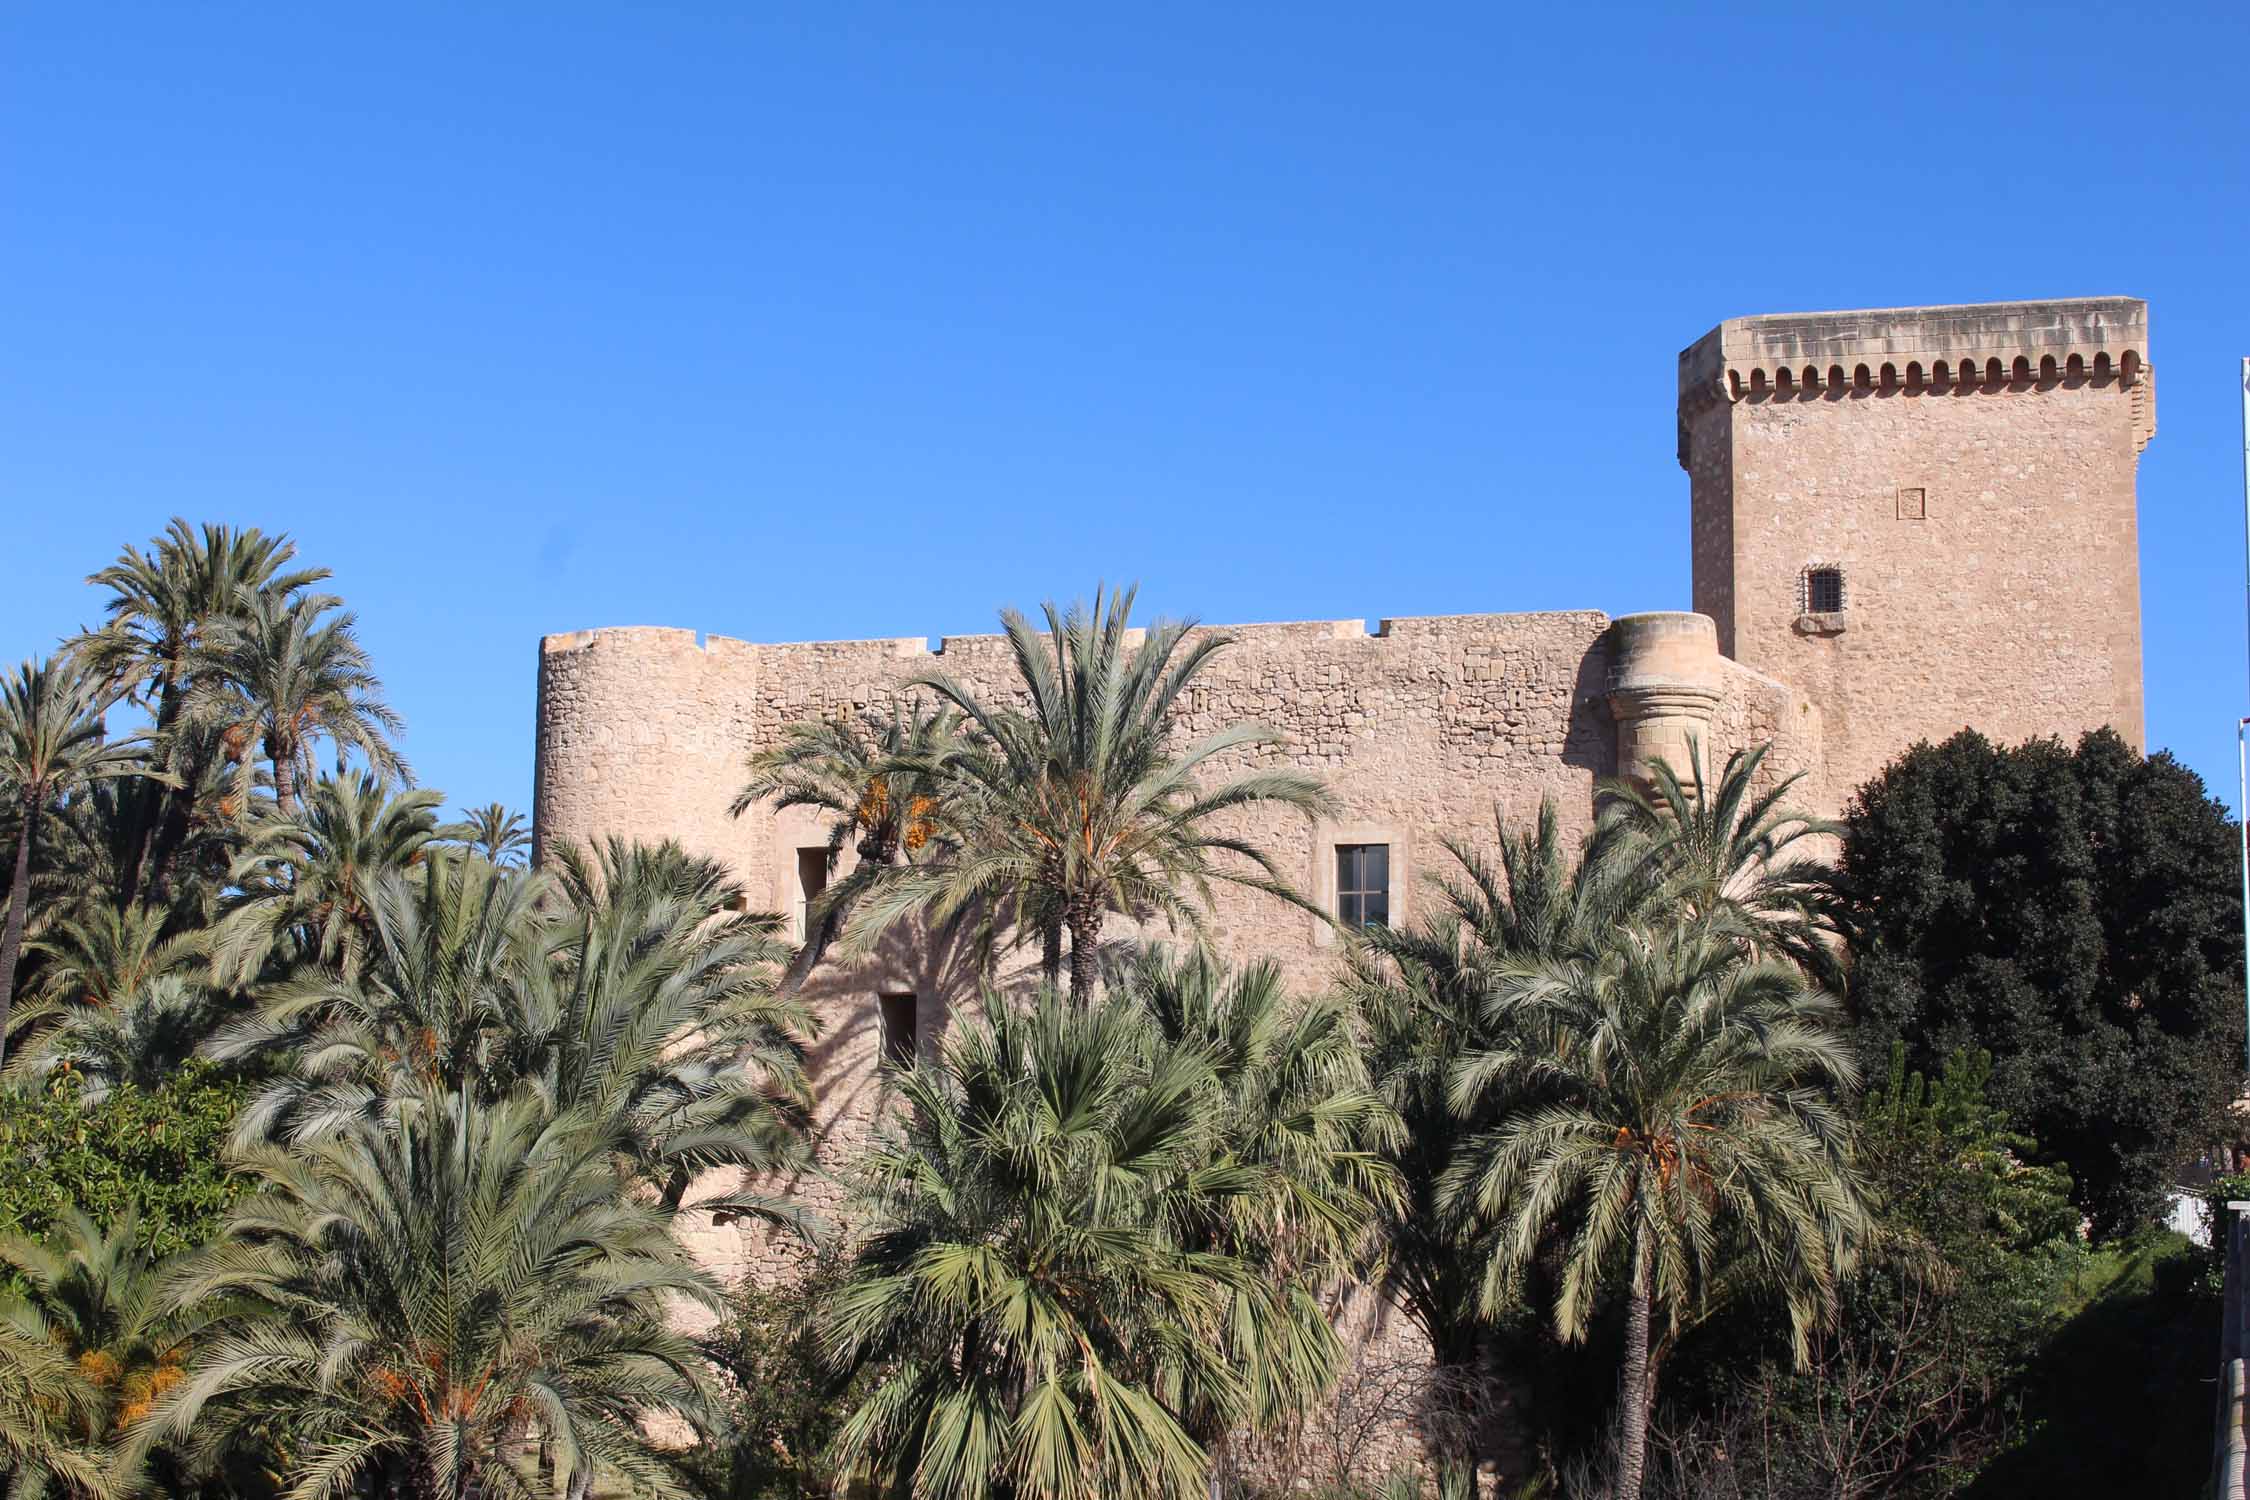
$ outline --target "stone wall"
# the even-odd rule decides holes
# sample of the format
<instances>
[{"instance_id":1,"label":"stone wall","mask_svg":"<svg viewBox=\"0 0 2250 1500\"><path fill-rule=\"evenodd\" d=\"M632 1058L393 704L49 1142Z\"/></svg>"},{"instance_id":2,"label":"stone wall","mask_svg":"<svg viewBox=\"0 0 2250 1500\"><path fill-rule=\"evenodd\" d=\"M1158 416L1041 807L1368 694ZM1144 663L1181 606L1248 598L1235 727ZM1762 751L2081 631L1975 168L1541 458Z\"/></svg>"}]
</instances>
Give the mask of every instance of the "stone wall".
<instances>
[{"instance_id":1,"label":"stone wall","mask_svg":"<svg viewBox=\"0 0 2250 1500\"><path fill-rule=\"evenodd\" d=\"M1573 832L1589 824L1596 781L1616 770L1616 729L1606 698L1613 675L1611 622L1598 611L1389 619L1371 634L1359 620L1227 627L1236 644L1214 659L1177 713L1182 740L1250 719L1271 724L1287 739L1262 758L1314 770L1329 780L1343 811L1315 828L1286 812L1250 817L1241 828L1277 855L1298 888L1332 904L1338 843L1389 844L1392 921L1411 921L1423 908L1425 878L1447 866L1438 841L1451 834L1493 848L1496 813L1520 824L1551 798ZM943 672L1002 698L1014 676L1004 637L947 638L934 653L920 639L761 645L670 629L606 629L548 638L541 647L535 822L539 847L606 837L670 838L729 863L759 907L786 912L796 902L797 850L825 845L826 829L805 812L728 815L750 752L802 718L885 711L919 673ZM924 1046L979 985L955 956L904 933L881 954L851 966L827 965L805 989L823 1028L813 1051L821 1161L841 1161L881 1111L880 996L914 995ZM1255 892L1220 888L1212 937L1230 958L1269 957L1305 987L1327 982L1338 954L1326 925ZM1783 687L1714 658L1713 753L1772 737L1777 773L1814 766L1818 719ZM728 1276L779 1269L791 1250L750 1226L700 1225L698 1252ZM819 1175L784 1186L814 1209L834 1209L835 1188ZM1108 937L1163 936L1114 924ZM1220 773L1256 758L1242 751Z\"/></svg>"}]
</instances>

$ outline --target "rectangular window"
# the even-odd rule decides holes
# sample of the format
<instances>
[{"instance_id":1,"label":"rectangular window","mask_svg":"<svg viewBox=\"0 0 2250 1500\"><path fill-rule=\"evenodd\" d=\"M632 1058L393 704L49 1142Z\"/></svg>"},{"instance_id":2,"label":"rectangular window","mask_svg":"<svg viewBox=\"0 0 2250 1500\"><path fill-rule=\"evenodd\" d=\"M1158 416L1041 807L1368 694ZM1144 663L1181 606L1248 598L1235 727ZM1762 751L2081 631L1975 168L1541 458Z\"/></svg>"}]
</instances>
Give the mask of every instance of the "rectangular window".
<instances>
[{"instance_id":1,"label":"rectangular window","mask_svg":"<svg viewBox=\"0 0 2250 1500\"><path fill-rule=\"evenodd\" d=\"M886 1066L900 1067L911 1066L917 1057L917 997L912 994L885 994L879 997L881 1033L881 1061Z\"/></svg>"},{"instance_id":2,"label":"rectangular window","mask_svg":"<svg viewBox=\"0 0 2250 1500\"><path fill-rule=\"evenodd\" d=\"M1389 881L1388 846L1383 844L1337 845L1337 891L1339 920L1348 927L1387 925Z\"/></svg>"},{"instance_id":3,"label":"rectangular window","mask_svg":"<svg viewBox=\"0 0 2250 1500\"><path fill-rule=\"evenodd\" d=\"M825 891L831 852L823 846L798 849L797 854L797 895L793 907L798 941L808 941L812 931L809 907Z\"/></svg>"}]
</instances>

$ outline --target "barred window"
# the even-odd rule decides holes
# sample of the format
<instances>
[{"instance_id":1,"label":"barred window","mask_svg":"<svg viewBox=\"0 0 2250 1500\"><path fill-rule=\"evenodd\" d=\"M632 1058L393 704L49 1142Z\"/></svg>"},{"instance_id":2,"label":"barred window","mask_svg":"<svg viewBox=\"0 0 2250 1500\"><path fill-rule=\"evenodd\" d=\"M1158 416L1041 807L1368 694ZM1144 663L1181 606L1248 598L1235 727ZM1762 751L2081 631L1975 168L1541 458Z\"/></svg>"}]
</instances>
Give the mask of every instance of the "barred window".
<instances>
[{"instance_id":1,"label":"barred window","mask_svg":"<svg viewBox=\"0 0 2250 1500\"><path fill-rule=\"evenodd\" d=\"M1830 614L1842 612L1845 606L1844 576L1840 568L1829 566L1806 568L1802 580L1801 613Z\"/></svg>"}]
</instances>

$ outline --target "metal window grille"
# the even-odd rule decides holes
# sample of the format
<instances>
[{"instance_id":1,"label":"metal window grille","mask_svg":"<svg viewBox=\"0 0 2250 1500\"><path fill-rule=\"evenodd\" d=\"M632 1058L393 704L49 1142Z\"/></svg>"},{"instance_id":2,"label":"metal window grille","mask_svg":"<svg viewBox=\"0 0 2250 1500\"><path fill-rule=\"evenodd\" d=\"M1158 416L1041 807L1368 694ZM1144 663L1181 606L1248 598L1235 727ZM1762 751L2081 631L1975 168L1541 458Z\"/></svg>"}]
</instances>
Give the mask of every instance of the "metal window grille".
<instances>
[{"instance_id":1,"label":"metal window grille","mask_svg":"<svg viewBox=\"0 0 2250 1500\"><path fill-rule=\"evenodd\" d=\"M1842 569L1833 567L1816 567L1805 570L1802 577L1800 606L1803 613L1818 614L1841 613L1845 607L1844 579Z\"/></svg>"}]
</instances>

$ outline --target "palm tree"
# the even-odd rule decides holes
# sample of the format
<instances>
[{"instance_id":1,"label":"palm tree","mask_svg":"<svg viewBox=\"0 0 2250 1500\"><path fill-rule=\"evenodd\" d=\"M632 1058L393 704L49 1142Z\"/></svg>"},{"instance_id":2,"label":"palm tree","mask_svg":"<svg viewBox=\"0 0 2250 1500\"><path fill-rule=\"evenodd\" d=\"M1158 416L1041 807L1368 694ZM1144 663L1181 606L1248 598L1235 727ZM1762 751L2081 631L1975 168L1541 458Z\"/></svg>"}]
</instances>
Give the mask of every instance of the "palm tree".
<instances>
[{"instance_id":1,"label":"palm tree","mask_svg":"<svg viewBox=\"0 0 2250 1500\"><path fill-rule=\"evenodd\" d=\"M430 1087L491 1099L528 1086L553 1110L600 1122L626 1176L659 1189L663 1211L678 1210L696 1174L727 1167L754 1179L800 1160L810 1100L803 1050L815 1027L803 1008L774 994L784 950L772 920L713 906L712 867L660 847L614 851L607 877L586 904L558 900L546 875L513 873L458 854L434 853L422 878L387 872L369 883L369 939L364 961L349 970L316 967L264 991L253 1014L216 1037L209 1051L225 1062L264 1058L276 1074L242 1114L238 1139L293 1141L386 1113ZM746 1189L698 1196L691 1208L795 1222L787 1207Z\"/></svg>"},{"instance_id":2,"label":"palm tree","mask_svg":"<svg viewBox=\"0 0 2250 1500\"><path fill-rule=\"evenodd\" d=\"M659 1188L664 1208L678 1209L698 1174L728 1168L742 1180L735 1190L702 1193L687 1207L799 1226L799 1210L747 1184L802 1162L812 1099L804 1048L818 1033L817 1021L777 982L788 954L778 916L745 911L741 891L719 862L688 854L674 842L645 845L609 840L592 852L569 846L555 850L554 871L569 905L550 942L557 962L527 972L518 1006L525 1069L547 1096L608 1121L629 1173Z\"/></svg>"},{"instance_id":3,"label":"palm tree","mask_svg":"<svg viewBox=\"0 0 2250 1500\"><path fill-rule=\"evenodd\" d=\"M150 1092L161 1088L197 1057L224 1019L218 995L194 977L179 973L166 973L144 980L138 988L99 1007L65 1010L58 1023L40 1033L16 1053L8 1072L37 1076L65 1069L80 1079L79 1100L94 1105L118 1087L130 1085Z\"/></svg>"},{"instance_id":4,"label":"palm tree","mask_svg":"<svg viewBox=\"0 0 2250 1500\"><path fill-rule=\"evenodd\" d=\"M1536 959L1560 961L1597 950L1633 912L1640 895L1619 878L1616 864L1578 860L1564 842L1556 807L1545 801L1530 830L1512 832L1495 811L1496 858L1460 837L1442 840L1452 870L1435 881L1428 912L1412 924L1367 926L1347 953L1343 990L1355 1004L1365 1036L1367 1070L1403 1126L1386 1153L1400 1192L1381 1206L1389 1284L1425 1335L1446 1379L1440 1388L1466 1401L1481 1389L1496 1330L1484 1293L1485 1256L1479 1225L1447 1204L1448 1177L1465 1145L1525 1100L1488 1090L1457 1106L1449 1087L1460 1059L1516 1040L1506 1017L1490 1004L1509 966ZM1447 1483L1459 1489L1474 1471L1473 1452L1437 1454Z\"/></svg>"},{"instance_id":5,"label":"palm tree","mask_svg":"<svg viewBox=\"0 0 2250 1500\"><path fill-rule=\"evenodd\" d=\"M99 779L135 776L170 777L149 767L138 735L111 742L105 735L104 715L112 700L102 682L82 664L66 661L42 664L24 663L11 678L0 682L0 787L14 794L20 818L4 928L0 928L0 1060L4 1060L7 1030L30 895L31 853L41 818L53 802L71 796Z\"/></svg>"},{"instance_id":6,"label":"palm tree","mask_svg":"<svg viewBox=\"0 0 2250 1500\"><path fill-rule=\"evenodd\" d=\"M1075 1500L1124 1494L1187 1497L1201 1492L1209 1458L1188 1428L1198 1418L1225 1430L1250 1412L1263 1372L1237 1369L1219 1329L1223 1314L1260 1274L1244 1257L1183 1242L1181 1225L1226 1222L1264 1195L1262 1173L1210 1162L1212 1066L1196 1049L1155 1046L1146 1014L1121 995L1083 1007L1047 991L1025 1011L989 996L984 1018L955 1028L938 1056L899 1073L897 1120L861 1161L854 1192L868 1227L820 1315L817 1337L839 1371L874 1371L874 1384L837 1433L839 1472L864 1471L879 1490L945 1500Z\"/></svg>"},{"instance_id":7,"label":"palm tree","mask_svg":"<svg viewBox=\"0 0 2250 1500\"><path fill-rule=\"evenodd\" d=\"M207 747L178 735L194 681L197 657L213 623L234 616L243 590L284 597L330 576L325 568L284 570L296 552L286 535L267 536L257 529L205 524L198 532L177 516L145 552L125 547L116 562L88 577L88 583L110 589L104 627L83 633L69 644L96 671L115 680L151 717L158 760L179 778L168 791L151 782L135 809L131 847L121 864L118 904L132 905L144 884L161 889L171 860L188 831Z\"/></svg>"},{"instance_id":8,"label":"palm tree","mask_svg":"<svg viewBox=\"0 0 2250 1500\"><path fill-rule=\"evenodd\" d=\"M461 841L494 865L522 865L531 845L529 826L521 813L496 802L463 810L459 826L462 830Z\"/></svg>"},{"instance_id":9,"label":"palm tree","mask_svg":"<svg viewBox=\"0 0 2250 1500\"><path fill-rule=\"evenodd\" d=\"M1202 949L1174 957L1152 948L1122 978L1123 997L1147 1016L1157 1048L1193 1053L1209 1066L1209 1080L1196 1107L1210 1141L1202 1171L1242 1179L1220 1196L1184 1194L1176 1231L1191 1252L1232 1256L1254 1269L1248 1283L1230 1289L1219 1338L1226 1361L1249 1375L1247 1425L1262 1431L1306 1415L1331 1384L1338 1345L1319 1295L1360 1271L1377 1216L1399 1209L1394 1178L1383 1151L1398 1144L1396 1117L1370 1082L1349 1009L1332 997L1293 1002L1275 965L1263 961L1232 969ZM1237 1412L1231 1402L1215 1411L1184 1413L1191 1432L1207 1450L1218 1451Z\"/></svg>"},{"instance_id":10,"label":"palm tree","mask_svg":"<svg viewBox=\"0 0 2250 1500\"><path fill-rule=\"evenodd\" d=\"M1841 825L1793 811L1786 803L1804 773L1782 777L1761 791L1756 784L1770 744L1731 753L1715 786L1707 782L1702 745L1692 740L1687 780L1664 759L1655 761L1647 785L1624 779L1605 781L1597 797L1598 828L1588 863L1609 870L1646 897L1674 901L1694 921L1728 921L1765 952L1788 957L1833 987L1842 980L1833 919L1833 869L1812 850L1820 840L1840 834Z\"/></svg>"},{"instance_id":11,"label":"palm tree","mask_svg":"<svg viewBox=\"0 0 2250 1500\"><path fill-rule=\"evenodd\" d=\"M1619 1500L1639 1500L1654 1382L1649 1357L1653 1321L1677 1327L1741 1267L1784 1295L1802 1359L1812 1327L1833 1311L1837 1284L1868 1234L1869 1218L1850 1158L1849 1119L1833 1101L1858 1077L1836 1001L1786 961L1758 958L1745 940L1690 919L1623 928L1599 953L1519 959L1504 965L1490 1004L1501 1042L1462 1061L1451 1082L1456 1108L1467 1114L1496 1097L1500 1121L1477 1136L1447 1173L1447 1198L1497 1226L1482 1288L1488 1310L1510 1298L1516 1275L1555 1229L1565 1233L1554 1324L1565 1340L1583 1339L1596 1305L1618 1295L1626 1311L1616 1452Z\"/></svg>"},{"instance_id":12,"label":"palm tree","mask_svg":"<svg viewBox=\"0 0 2250 1500\"><path fill-rule=\"evenodd\" d=\"M105 1500L116 1491L104 1453L87 1445L84 1435L99 1425L105 1405L100 1389L35 1314L20 1304L0 1309L0 1483L15 1493L38 1496L57 1491L86 1500Z\"/></svg>"},{"instance_id":13,"label":"palm tree","mask_svg":"<svg viewBox=\"0 0 2250 1500\"><path fill-rule=\"evenodd\" d=\"M432 791L393 792L373 773L321 778L312 783L296 816L271 815L254 823L229 875L233 891L224 899L211 939L213 976L221 984L240 986L253 980L278 952L355 973L372 935L371 891L379 874L418 867L437 843L462 836L463 828L436 821L443 795Z\"/></svg>"},{"instance_id":14,"label":"palm tree","mask_svg":"<svg viewBox=\"0 0 2250 1500\"><path fill-rule=\"evenodd\" d=\"M888 714L804 721L787 727L779 743L750 756L748 780L729 808L736 817L763 803L778 811L803 806L828 815L831 858L849 844L858 858L855 868L808 906L802 944L781 984L784 995L795 993L844 927L861 897L888 879L901 862L936 857L948 843L941 778L932 770L959 746L959 718L949 710L928 711L894 702Z\"/></svg>"},{"instance_id":15,"label":"palm tree","mask_svg":"<svg viewBox=\"0 0 2250 1500\"><path fill-rule=\"evenodd\" d=\"M356 636L356 616L341 610L342 600L330 595L242 589L235 617L215 622L192 659L198 682L193 710L222 726L229 746L259 745L270 765L277 808L285 817L296 814L298 784L313 775L315 747L324 738L335 747L340 775L348 752L359 752L373 772L389 781L410 782L408 767L389 742L403 727L398 715L380 698L381 684Z\"/></svg>"},{"instance_id":16,"label":"palm tree","mask_svg":"<svg viewBox=\"0 0 2250 1500\"><path fill-rule=\"evenodd\" d=\"M1099 932L1106 915L1162 916L1173 926L1203 937L1214 882L1247 886L1302 905L1271 856L1247 836L1224 827L1231 816L1266 806L1286 807L1311 818L1334 807L1319 779L1288 769L1251 770L1205 787L1199 777L1222 757L1279 745L1281 732L1255 723L1234 723L1175 751L1171 713L1210 661L1232 643L1224 634L1193 635L1193 622L1156 622L1136 647L1130 640L1131 588L1066 611L1048 603L1044 635L1014 610L1001 615L1026 709L987 704L969 686L940 672L915 679L961 713L976 736L949 754L909 761L910 768L939 779L939 800L959 836L947 857L911 867L862 905L855 926L862 944L912 910L944 922L974 908L1001 905L1042 930L1049 977L1060 963L1059 931L1070 933L1071 996L1088 1004L1097 978Z\"/></svg>"},{"instance_id":17,"label":"palm tree","mask_svg":"<svg viewBox=\"0 0 2250 1500\"><path fill-rule=\"evenodd\" d=\"M459 1092L430 1092L391 1114L244 1159L263 1186L239 1207L221 1241L187 1265L172 1285L176 1306L213 1302L225 1308L200 1343L187 1379L165 1393L126 1456L157 1440L185 1443L198 1454L276 1424L284 1432L287 1493L302 1497L586 1497L596 1491L683 1498L689 1490L645 1435L651 1422L681 1422L707 1440L719 1419L711 1375L694 1342L671 1325L678 1309L718 1310L721 1292L671 1234L669 1216L624 1192L600 1125L520 1090L486 1103Z\"/></svg>"},{"instance_id":18,"label":"palm tree","mask_svg":"<svg viewBox=\"0 0 2250 1500\"><path fill-rule=\"evenodd\" d=\"M184 1378L191 1343L204 1318L200 1310L169 1307L161 1294L165 1267L141 1247L139 1215L129 1209L106 1233L84 1211L69 1206L40 1240L0 1234L0 1264L12 1272L21 1291L0 1299L0 1317L13 1329L43 1338L73 1361L96 1397L90 1408L75 1415L76 1441L86 1450L100 1450L150 1414L155 1402Z\"/></svg>"}]
</instances>

